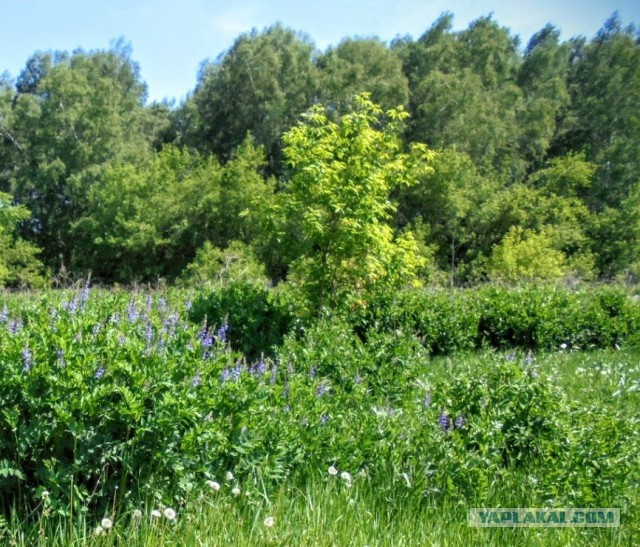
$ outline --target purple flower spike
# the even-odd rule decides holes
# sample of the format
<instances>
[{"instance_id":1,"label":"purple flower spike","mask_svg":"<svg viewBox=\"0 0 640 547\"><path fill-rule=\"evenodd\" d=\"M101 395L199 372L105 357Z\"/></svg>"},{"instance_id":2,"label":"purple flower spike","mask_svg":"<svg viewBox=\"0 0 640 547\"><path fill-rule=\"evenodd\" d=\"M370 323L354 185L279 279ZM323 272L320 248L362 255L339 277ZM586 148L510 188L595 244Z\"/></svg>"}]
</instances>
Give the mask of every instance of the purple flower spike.
<instances>
[{"instance_id":1,"label":"purple flower spike","mask_svg":"<svg viewBox=\"0 0 640 547\"><path fill-rule=\"evenodd\" d=\"M425 395L424 404L425 408L430 408L431 404L431 393L429 392Z\"/></svg>"},{"instance_id":2,"label":"purple flower spike","mask_svg":"<svg viewBox=\"0 0 640 547\"><path fill-rule=\"evenodd\" d=\"M461 416L457 417L454 423L454 427L458 429L463 427L465 423L465 419L463 415L459 415Z\"/></svg>"},{"instance_id":3,"label":"purple flower spike","mask_svg":"<svg viewBox=\"0 0 640 547\"><path fill-rule=\"evenodd\" d=\"M29 347L25 346L22 351L23 369L25 372L29 372L30 369L32 365L32 353Z\"/></svg>"},{"instance_id":4,"label":"purple flower spike","mask_svg":"<svg viewBox=\"0 0 640 547\"><path fill-rule=\"evenodd\" d=\"M105 372L105 369L103 365L101 363L94 375L94 378L98 380L102 378Z\"/></svg>"},{"instance_id":5,"label":"purple flower spike","mask_svg":"<svg viewBox=\"0 0 640 547\"><path fill-rule=\"evenodd\" d=\"M444 432L447 432L450 428L451 424L449 416L444 412L442 412L439 418L439 422L441 427Z\"/></svg>"}]
</instances>

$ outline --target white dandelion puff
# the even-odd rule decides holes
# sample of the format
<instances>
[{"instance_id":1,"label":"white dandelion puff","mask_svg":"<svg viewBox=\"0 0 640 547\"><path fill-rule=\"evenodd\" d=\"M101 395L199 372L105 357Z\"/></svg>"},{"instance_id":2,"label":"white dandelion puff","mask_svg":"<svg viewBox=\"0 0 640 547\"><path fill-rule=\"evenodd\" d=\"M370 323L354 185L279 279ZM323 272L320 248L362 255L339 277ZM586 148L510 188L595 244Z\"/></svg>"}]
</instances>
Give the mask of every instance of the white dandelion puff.
<instances>
[{"instance_id":1,"label":"white dandelion puff","mask_svg":"<svg viewBox=\"0 0 640 547\"><path fill-rule=\"evenodd\" d=\"M329 474L333 476L337 476L338 474L338 469L332 465L332 466L329 467L328 472Z\"/></svg>"},{"instance_id":2,"label":"white dandelion puff","mask_svg":"<svg viewBox=\"0 0 640 547\"><path fill-rule=\"evenodd\" d=\"M108 530L112 528L113 524L113 522L108 518L103 518L101 522L101 526L104 530Z\"/></svg>"},{"instance_id":3,"label":"white dandelion puff","mask_svg":"<svg viewBox=\"0 0 640 547\"><path fill-rule=\"evenodd\" d=\"M264 525L267 527L273 527L275 523L274 517L270 516L269 516L264 519Z\"/></svg>"},{"instance_id":4,"label":"white dandelion puff","mask_svg":"<svg viewBox=\"0 0 640 547\"><path fill-rule=\"evenodd\" d=\"M219 491L220 489L220 484L217 482L212 480L208 480L206 483L211 489L215 491Z\"/></svg>"},{"instance_id":5,"label":"white dandelion puff","mask_svg":"<svg viewBox=\"0 0 640 547\"><path fill-rule=\"evenodd\" d=\"M176 516L176 514L175 510L170 507L168 507L164 509L164 515L166 519L171 521L175 520Z\"/></svg>"}]
</instances>

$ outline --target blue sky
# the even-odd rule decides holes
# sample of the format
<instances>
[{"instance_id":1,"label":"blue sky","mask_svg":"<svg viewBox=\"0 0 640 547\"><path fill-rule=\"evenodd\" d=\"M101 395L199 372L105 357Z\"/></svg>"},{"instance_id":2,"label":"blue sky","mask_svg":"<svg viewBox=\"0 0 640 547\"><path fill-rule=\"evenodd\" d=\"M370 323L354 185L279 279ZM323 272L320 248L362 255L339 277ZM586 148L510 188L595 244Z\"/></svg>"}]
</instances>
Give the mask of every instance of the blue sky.
<instances>
[{"instance_id":1,"label":"blue sky","mask_svg":"<svg viewBox=\"0 0 640 547\"><path fill-rule=\"evenodd\" d=\"M270 0L179 0L0 0L0 73L7 71L14 77L18 75L30 55L36 51L108 48L112 41L122 37L132 45L134 59L140 64L142 77L148 84L150 99L181 98L194 88L200 63L207 58L214 58L230 47L239 34L255 28L261 29L276 22L308 34L321 51L348 36L377 36L385 41L406 33L417 39L443 11L452 11L456 29L463 29L476 18L493 13L494 19L520 37L523 44L549 21L561 29L563 40L579 34L591 38L614 11L618 11L623 23L640 23L640 0L544 0L533 2L518 0L447 0Z\"/></svg>"}]
</instances>

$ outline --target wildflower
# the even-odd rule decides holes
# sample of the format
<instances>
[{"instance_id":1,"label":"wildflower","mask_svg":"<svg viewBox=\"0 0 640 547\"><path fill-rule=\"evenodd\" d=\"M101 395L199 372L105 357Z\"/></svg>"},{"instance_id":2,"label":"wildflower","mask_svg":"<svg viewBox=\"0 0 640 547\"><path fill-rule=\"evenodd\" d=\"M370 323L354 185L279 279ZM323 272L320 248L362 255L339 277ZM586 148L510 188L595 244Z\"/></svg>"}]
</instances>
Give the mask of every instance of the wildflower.
<instances>
[{"instance_id":1,"label":"wildflower","mask_svg":"<svg viewBox=\"0 0 640 547\"><path fill-rule=\"evenodd\" d=\"M328 417L323 413L320 418L320 422L323 426L324 425L327 423L328 419Z\"/></svg>"},{"instance_id":2,"label":"wildflower","mask_svg":"<svg viewBox=\"0 0 640 547\"><path fill-rule=\"evenodd\" d=\"M105 530L107 530L111 529L113 525L112 521L108 518L103 518L101 522L101 527Z\"/></svg>"},{"instance_id":3,"label":"wildflower","mask_svg":"<svg viewBox=\"0 0 640 547\"><path fill-rule=\"evenodd\" d=\"M343 480L347 482L350 482L352 479L351 474L345 471L343 471L340 475Z\"/></svg>"},{"instance_id":4,"label":"wildflower","mask_svg":"<svg viewBox=\"0 0 640 547\"><path fill-rule=\"evenodd\" d=\"M224 324L217 330L216 335L219 341L223 344L227 342L227 337L229 329L229 325L228 324Z\"/></svg>"},{"instance_id":5,"label":"wildflower","mask_svg":"<svg viewBox=\"0 0 640 547\"><path fill-rule=\"evenodd\" d=\"M560 343L560 349L563 350L567 349L567 345L566 343L562 343L561 345Z\"/></svg>"},{"instance_id":6,"label":"wildflower","mask_svg":"<svg viewBox=\"0 0 640 547\"><path fill-rule=\"evenodd\" d=\"M454 427L459 429L463 427L465 423L465 419L463 415L460 415L460 416L456 418L454 423Z\"/></svg>"},{"instance_id":7,"label":"wildflower","mask_svg":"<svg viewBox=\"0 0 640 547\"><path fill-rule=\"evenodd\" d=\"M310 379L314 379L316 375L317 371L317 368L314 364L310 369L308 375Z\"/></svg>"},{"instance_id":8,"label":"wildflower","mask_svg":"<svg viewBox=\"0 0 640 547\"><path fill-rule=\"evenodd\" d=\"M337 476L338 474L338 469L332 465L332 466L329 467L328 472L329 474L333 476Z\"/></svg>"},{"instance_id":9,"label":"wildflower","mask_svg":"<svg viewBox=\"0 0 640 547\"><path fill-rule=\"evenodd\" d=\"M23 349L21 353L22 354L23 366L23 370L28 373L30 369L32 364L32 353L28 345L23 348Z\"/></svg>"},{"instance_id":10,"label":"wildflower","mask_svg":"<svg viewBox=\"0 0 640 547\"><path fill-rule=\"evenodd\" d=\"M130 322L134 322L138 319L139 315L136 309L134 301L130 301L127 307L127 312L128 318Z\"/></svg>"},{"instance_id":11,"label":"wildflower","mask_svg":"<svg viewBox=\"0 0 640 547\"><path fill-rule=\"evenodd\" d=\"M201 377L200 373L196 373L193 378L192 381L192 387L194 387L194 388L199 386L201 382Z\"/></svg>"},{"instance_id":12,"label":"wildflower","mask_svg":"<svg viewBox=\"0 0 640 547\"><path fill-rule=\"evenodd\" d=\"M270 516L269 516L264 519L264 525L267 527L273 527L273 526L275 522L274 517Z\"/></svg>"},{"instance_id":13,"label":"wildflower","mask_svg":"<svg viewBox=\"0 0 640 547\"><path fill-rule=\"evenodd\" d=\"M425 408L429 408L431 405L431 393L429 392L425 395L424 404Z\"/></svg>"},{"instance_id":14,"label":"wildflower","mask_svg":"<svg viewBox=\"0 0 640 547\"><path fill-rule=\"evenodd\" d=\"M358 374L357 373L354 379L354 383L357 385L359 385L362 381L362 377Z\"/></svg>"},{"instance_id":15,"label":"wildflower","mask_svg":"<svg viewBox=\"0 0 640 547\"><path fill-rule=\"evenodd\" d=\"M99 367L96 371L94 375L94 378L98 380L102 378L105 372L105 369L103 365L101 363Z\"/></svg>"},{"instance_id":16,"label":"wildflower","mask_svg":"<svg viewBox=\"0 0 640 547\"><path fill-rule=\"evenodd\" d=\"M225 368L221 374L220 378L220 382L223 383L227 382L231 377L231 371L228 367L226 368Z\"/></svg>"},{"instance_id":17,"label":"wildflower","mask_svg":"<svg viewBox=\"0 0 640 547\"><path fill-rule=\"evenodd\" d=\"M215 491L219 491L220 489L221 488L219 483L215 481L211 480L208 480L206 483L211 489Z\"/></svg>"},{"instance_id":18,"label":"wildflower","mask_svg":"<svg viewBox=\"0 0 640 547\"><path fill-rule=\"evenodd\" d=\"M5 304L0 312L0 323L6 323L6 322L8 318L8 310L6 304Z\"/></svg>"},{"instance_id":19,"label":"wildflower","mask_svg":"<svg viewBox=\"0 0 640 547\"><path fill-rule=\"evenodd\" d=\"M321 397L330 391L328 385L323 383L318 386L316 390L316 395L317 397Z\"/></svg>"},{"instance_id":20,"label":"wildflower","mask_svg":"<svg viewBox=\"0 0 640 547\"><path fill-rule=\"evenodd\" d=\"M449 430L450 428L450 420L448 415L444 412L442 412L439 418L439 422L443 431L445 432Z\"/></svg>"},{"instance_id":21,"label":"wildflower","mask_svg":"<svg viewBox=\"0 0 640 547\"><path fill-rule=\"evenodd\" d=\"M151 511L151 516L155 518L159 518L162 516L159 510L154 509L154 510Z\"/></svg>"},{"instance_id":22,"label":"wildflower","mask_svg":"<svg viewBox=\"0 0 640 547\"><path fill-rule=\"evenodd\" d=\"M236 365L231 371L231 378L235 381L237 382L240 378L240 377L242 370L242 366L240 365Z\"/></svg>"},{"instance_id":23,"label":"wildflower","mask_svg":"<svg viewBox=\"0 0 640 547\"><path fill-rule=\"evenodd\" d=\"M525 358L525 365L529 366L530 365L533 363L534 357L533 359L533 354L531 350L529 350Z\"/></svg>"},{"instance_id":24,"label":"wildflower","mask_svg":"<svg viewBox=\"0 0 640 547\"><path fill-rule=\"evenodd\" d=\"M226 480L228 481L232 481L234 478L233 472L229 471L226 474Z\"/></svg>"},{"instance_id":25,"label":"wildflower","mask_svg":"<svg viewBox=\"0 0 640 547\"><path fill-rule=\"evenodd\" d=\"M152 342L153 336L153 327L151 324L147 324L145 332L146 346L148 348L150 347Z\"/></svg>"},{"instance_id":26,"label":"wildflower","mask_svg":"<svg viewBox=\"0 0 640 547\"><path fill-rule=\"evenodd\" d=\"M100 526L97 526L94 530L94 535L97 536L101 535L104 533L104 529Z\"/></svg>"},{"instance_id":27,"label":"wildflower","mask_svg":"<svg viewBox=\"0 0 640 547\"><path fill-rule=\"evenodd\" d=\"M142 512L140 509L135 509L132 514L135 519L139 519L142 518L143 513Z\"/></svg>"},{"instance_id":28,"label":"wildflower","mask_svg":"<svg viewBox=\"0 0 640 547\"><path fill-rule=\"evenodd\" d=\"M236 496L240 495L241 491L241 489L237 486L236 486L232 489L232 493L235 497Z\"/></svg>"},{"instance_id":29,"label":"wildflower","mask_svg":"<svg viewBox=\"0 0 640 547\"><path fill-rule=\"evenodd\" d=\"M164 509L164 515L166 519L171 521L175 520L176 516L176 514L175 510L170 507L168 507Z\"/></svg>"},{"instance_id":30,"label":"wildflower","mask_svg":"<svg viewBox=\"0 0 640 547\"><path fill-rule=\"evenodd\" d=\"M119 335L118 342L120 346L124 346L126 342L126 338L124 334L122 333Z\"/></svg>"}]
</instances>

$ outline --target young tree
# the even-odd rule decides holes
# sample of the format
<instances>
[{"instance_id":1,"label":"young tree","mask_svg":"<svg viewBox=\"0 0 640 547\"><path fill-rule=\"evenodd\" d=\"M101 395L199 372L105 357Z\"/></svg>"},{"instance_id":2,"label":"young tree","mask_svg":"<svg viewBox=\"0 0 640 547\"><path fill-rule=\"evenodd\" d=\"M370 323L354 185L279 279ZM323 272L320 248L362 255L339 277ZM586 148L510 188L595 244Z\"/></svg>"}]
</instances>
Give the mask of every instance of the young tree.
<instances>
[{"instance_id":1,"label":"young tree","mask_svg":"<svg viewBox=\"0 0 640 547\"><path fill-rule=\"evenodd\" d=\"M417 251L417 245L410 232L396 238L389 222L395 209L390 200L390 194L394 189L415 184L420 171L426 170L433 155L424 145L414 145L410 153L402 153L399 135L401 121L408 115L400 110L390 110L384 113L381 108L370 101L368 93L355 97L353 111L342 116L337 123L330 121L321 105L312 108L295 127L284 135L285 157L293 171L293 175L282 195L282 212L287 221L296 225L299 236L297 243L297 256L292 264L289 279L301 292L310 312L320 313L323 309L356 304L369 292L388 289L417 281L416 273L423 261Z\"/></svg>"}]
</instances>

